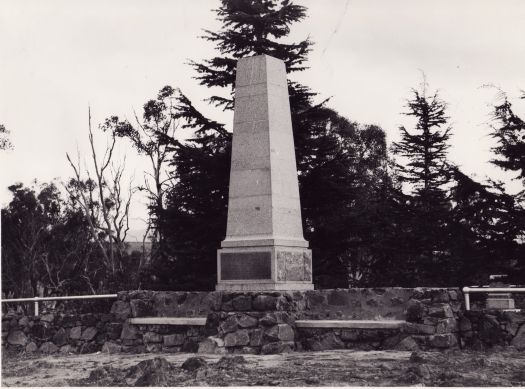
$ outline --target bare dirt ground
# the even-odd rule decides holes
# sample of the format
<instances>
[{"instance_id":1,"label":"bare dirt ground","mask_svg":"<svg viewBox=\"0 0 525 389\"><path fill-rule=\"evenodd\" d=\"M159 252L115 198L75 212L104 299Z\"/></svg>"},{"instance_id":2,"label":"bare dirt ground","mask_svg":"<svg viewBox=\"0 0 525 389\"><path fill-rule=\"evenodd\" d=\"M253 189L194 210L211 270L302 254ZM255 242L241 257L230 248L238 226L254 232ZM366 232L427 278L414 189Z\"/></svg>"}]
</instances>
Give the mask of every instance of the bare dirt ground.
<instances>
[{"instance_id":1,"label":"bare dirt ground","mask_svg":"<svg viewBox=\"0 0 525 389\"><path fill-rule=\"evenodd\" d=\"M218 363L222 355L168 354L94 354L59 356L19 357L4 357L2 361L2 386L127 386L141 384L133 380L133 367L140 362L158 357L165 358L161 380L153 378L148 384L161 386L376 386L525 386L525 354L516 351L484 352L451 351L444 352L359 351L342 350L325 352L307 352L276 355L246 355ZM190 357L201 357L200 367L188 370L181 365Z\"/></svg>"}]
</instances>

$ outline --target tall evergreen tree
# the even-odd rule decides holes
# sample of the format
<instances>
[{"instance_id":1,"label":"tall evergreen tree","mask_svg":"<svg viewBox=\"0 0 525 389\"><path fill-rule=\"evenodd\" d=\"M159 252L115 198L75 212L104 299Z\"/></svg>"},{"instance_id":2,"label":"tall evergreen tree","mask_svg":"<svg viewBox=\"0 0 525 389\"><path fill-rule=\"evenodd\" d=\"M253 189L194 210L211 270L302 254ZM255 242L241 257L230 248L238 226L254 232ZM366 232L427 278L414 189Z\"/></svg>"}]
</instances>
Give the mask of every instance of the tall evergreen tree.
<instances>
[{"instance_id":1,"label":"tall evergreen tree","mask_svg":"<svg viewBox=\"0 0 525 389\"><path fill-rule=\"evenodd\" d=\"M383 130L374 126L360 126L345 119L332 110L314 102L315 93L305 86L290 80L288 81L304 222L305 238L309 240L314 252L314 275L324 274L320 282L334 286L347 286L346 260L349 248L355 252L357 245L363 243L357 234L362 234L367 228L360 228L358 221L366 222L362 216L371 200L372 182L378 178L375 172L383 168L386 157L386 144ZM172 161L177 183L169 195L165 221L166 235L170 241L173 256L172 271L157 270L162 283L178 287L211 288L215 280L216 250L225 235L229 170L231 147L231 135L223 124L206 118L187 97L180 94L177 117L185 121L184 127L194 129L194 137L183 142L172 140L174 156ZM197 72L197 78L202 86L227 88L229 94L222 96L214 95L209 98L209 102L226 110L232 110L236 61L245 56L267 54L283 60L289 74L306 69L305 62L312 43L308 39L295 43L285 43L282 39L288 35L291 25L304 19L307 10L287 0L222 0L217 15L223 26L218 32L206 31L204 38L216 44L219 55L209 60L191 63ZM172 274L178 285L169 280Z\"/></svg>"},{"instance_id":2,"label":"tall evergreen tree","mask_svg":"<svg viewBox=\"0 0 525 389\"><path fill-rule=\"evenodd\" d=\"M517 215L518 228L521 228L521 234L515 238L519 244L520 258L509 275L515 279L517 283L523 284L523 279L525 279L525 121L516 112L504 91L500 93L501 102L495 105L493 113L495 123L493 127L492 135L497 141L497 145L492 149L496 156L491 162L507 171L512 171L517 173L516 179L521 180L523 190L514 197L518 204L512 215ZM521 99L525 99L525 92L522 91Z\"/></svg>"},{"instance_id":3,"label":"tall evergreen tree","mask_svg":"<svg viewBox=\"0 0 525 389\"><path fill-rule=\"evenodd\" d=\"M449 213L449 207L445 187L450 181L450 167L447 161L448 142L450 137L451 129L447 124L446 105L439 97L437 92L428 96L425 83L420 91L412 90L412 98L408 100L408 111L406 115L414 117L416 121L414 132L410 132L404 127L400 128L402 139L392 145L395 154L408 160L405 165L398 165L401 182L410 187L411 193L411 225L413 226L410 258L414 270L413 277L420 283L440 283L447 282L446 276L439 280L437 274L444 274L444 268L447 264L449 259L447 221Z\"/></svg>"},{"instance_id":4,"label":"tall evergreen tree","mask_svg":"<svg viewBox=\"0 0 525 389\"><path fill-rule=\"evenodd\" d=\"M484 184L477 182L463 173L457 167L452 170L453 183L450 196L453 205L449 222L451 261L447 274L453 285L469 285L486 283L490 274L512 274L523 256L523 245L519 243L520 238L525 232L525 212L519 205L515 197L506 193L501 183L491 182Z\"/></svg>"},{"instance_id":5,"label":"tall evergreen tree","mask_svg":"<svg viewBox=\"0 0 525 389\"><path fill-rule=\"evenodd\" d=\"M449 168L446 158L448 151L451 127L443 128L449 122L446 113L446 105L439 97L437 92L430 96L427 95L425 85L421 91L413 90L413 97L408 102L408 111L405 115L415 117L417 121L414 133L410 133L404 126L400 128L402 136L401 141L393 144L393 153L409 159L407 166L400 166L400 176L401 180L411 185L413 193L421 206L428 208L443 203L446 197L443 186L450 181Z\"/></svg>"},{"instance_id":6,"label":"tall evergreen tree","mask_svg":"<svg viewBox=\"0 0 525 389\"><path fill-rule=\"evenodd\" d=\"M515 171L518 174L517 178L522 179L525 190L525 121L515 113L509 100L506 94L502 93L503 102L494 105L494 119L496 123L493 127L492 135L497 141L497 146L492 149L498 157L491 162L505 170ZM522 99L525 99L525 92L523 92Z\"/></svg>"}]
</instances>

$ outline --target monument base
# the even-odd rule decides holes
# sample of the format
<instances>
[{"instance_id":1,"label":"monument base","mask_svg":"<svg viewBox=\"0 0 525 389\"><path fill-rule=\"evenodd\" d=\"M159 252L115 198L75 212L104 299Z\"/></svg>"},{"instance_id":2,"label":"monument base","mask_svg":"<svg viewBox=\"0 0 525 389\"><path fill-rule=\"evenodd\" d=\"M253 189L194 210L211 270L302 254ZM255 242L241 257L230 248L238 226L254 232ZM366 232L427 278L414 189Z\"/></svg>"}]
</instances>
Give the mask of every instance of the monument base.
<instances>
[{"instance_id":1,"label":"monument base","mask_svg":"<svg viewBox=\"0 0 525 389\"><path fill-rule=\"evenodd\" d=\"M306 248L290 246L255 246L253 247L231 247L219 249L217 255L218 282L215 290L244 291L293 290L312 290L312 251Z\"/></svg>"}]
</instances>

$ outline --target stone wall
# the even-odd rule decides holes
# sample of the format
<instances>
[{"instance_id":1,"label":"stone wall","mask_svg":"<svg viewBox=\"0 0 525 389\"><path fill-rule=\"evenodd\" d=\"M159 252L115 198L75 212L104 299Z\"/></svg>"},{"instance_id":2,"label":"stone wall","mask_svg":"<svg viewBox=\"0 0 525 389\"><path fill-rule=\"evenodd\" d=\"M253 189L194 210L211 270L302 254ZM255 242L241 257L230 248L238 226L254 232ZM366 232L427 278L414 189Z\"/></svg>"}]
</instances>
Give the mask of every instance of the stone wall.
<instances>
[{"instance_id":1,"label":"stone wall","mask_svg":"<svg viewBox=\"0 0 525 389\"><path fill-rule=\"evenodd\" d=\"M135 325L129 324L128 319L134 317L206 317L212 308L214 294L203 292L167 292L134 291L118 293L118 300L113 302L109 312L82 314L72 314L64 313L62 308L55 311L49 311L40 316L36 317L10 311L2 317L2 346L11 351L17 351L49 353L90 353L100 351L113 353L118 352L196 352L199 344L207 335L206 328L201 326Z\"/></svg>"},{"instance_id":2,"label":"stone wall","mask_svg":"<svg viewBox=\"0 0 525 389\"><path fill-rule=\"evenodd\" d=\"M438 349L458 347L458 317L462 304L462 297L458 289L407 288L377 288L373 289L344 289L297 292L266 292L226 293L221 296L221 305L214 305L216 311L208 315L208 326L217 330L206 344L206 351L237 353L261 353L265 354L297 350L322 350L346 348L365 349ZM322 319L337 320L405 320L409 322L399 330L348 330L325 328L296 328L295 321L301 319L318 320Z\"/></svg>"},{"instance_id":3,"label":"stone wall","mask_svg":"<svg viewBox=\"0 0 525 389\"><path fill-rule=\"evenodd\" d=\"M120 292L109 312L72 315L64 312L48 313L38 317L20 315L10 312L2 317L2 343L8 350L49 353L130 352L182 352L253 353L266 354L301 350L354 349L368 350L377 349L422 350L467 347L477 348L499 346L523 347L525 335L525 315L496 312L463 312L462 307L463 296L458 289L420 288L376 288L372 289L344 289L292 292L165 292L143 291ZM402 320L407 322L400 329L362 329L298 328L294 322L301 320ZM137 317L206 317L206 326L152 325L132 325L127 319Z\"/></svg>"},{"instance_id":4,"label":"stone wall","mask_svg":"<svg viewBox=\"0 0 525 389\"><path fill-rule=\"evenodd\" d=\"M2 317L2 345L12 351L24 351L31 353L38 351L45 354L58 352L65 353L90 353L100 351L105 343L120 337L122 330L122 321L115 319L114 315L106 313L101 313L74 315L57 313L58 314L49 313L36 317L23 315L10 312Z\"/></svg>"},{"instance_id":5,"label":"stone wall","mask_svg":"<svg viewBox=\"0 0 525 389\"><path fill-rule=\"evenodd\" d=\"M508 312L492 310L486 311L463 311L459 322L461 346L465 348L470 348L478 350L486 350L494 347L498 348L511 346L521 351L525 351L525 312Z\"/></svg>"}]
</instances>

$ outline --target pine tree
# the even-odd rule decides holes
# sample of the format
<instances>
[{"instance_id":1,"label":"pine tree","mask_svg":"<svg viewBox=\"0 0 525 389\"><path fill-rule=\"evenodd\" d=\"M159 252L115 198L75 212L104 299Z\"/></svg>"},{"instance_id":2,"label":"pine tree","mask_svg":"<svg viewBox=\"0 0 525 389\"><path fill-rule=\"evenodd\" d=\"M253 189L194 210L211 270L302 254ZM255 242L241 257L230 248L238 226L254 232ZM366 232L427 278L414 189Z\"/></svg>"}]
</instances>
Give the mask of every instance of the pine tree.
<instances>
[{"instance_id":1,"label":"pine tree","mask_svg":"<svg viewBox=\"0 0 525 389\"><path fill-rule=\"evenodd\" d=\"M362 216L371 200L375 171L381 169L386 158L386 145L384 132L376 126L360 126L347 120L325 106L326 102L314 103L315 93L305 86L289 79L288 83L303 213L305 237L314 251L314 276L324 274L321 281L332 286L347 286L346 268L349 250L354 252L363 241L357 235L365 231L355 221L367 219ZM215 280L216 250L225 235L231 142L231 135L224 125L204 117L189 99L180 94L177 117L185 121L183 127L194 130L194 136L184 142L173 141L173 166L177 183L169 195L164 228L170 240L173 254L172 271L156 271L160 278L173 274L177 281L177 287L212 288ZM205 87L225 87L231 94L224 96L213 95L207 101L225 110L232 110L236 61L245 56L265 54L284 60L289 75L304 70L311 43L308 39L295 43L284 43L292 24L299 22L306 16L306 9L287 0L222 0L217 13L223 27L217 32L206 31L204 39L216 44L219 56L201 62L190 62L197 73L196 79ZM173 283L164 277L163 283ZM201 274L210 275L205 280Z\"/></svg>"},{"instance_id":2,"label":"pine tree","mask_svg":"<svg viewBox=\"0 0 525 389\"><path fill-rule=\"evenodd\" d=\"M412 276L421 284L430 283L439 284L446 281L445 277L440 280L437 275L442 274L450 258L449 247L449 234L447 228L449 213L449 206L445 187L450 181L450 168L447 158L451 128L447 126L446 105L439 97L437 92L431 95L427 95L425 83L420 91L412 90L412 98L408 100L408 112L404 115L413 116L416 120L414 132L409 132L405 127L401 127L401 141L393 144L393 150L396 155L406 158L408 163L398 166L401 182L409 186L411 191L411 223L413 227L411 247L414 271Z\"/></svg>"},{"instance_id":3,"label":"pine tree","mask_svg":"<svg viewBox=\"0 0 525 389\"><path fill-rule=\"evenodd\" d=\"M425 86L421 91L413 90L413 98L407 102L409 111L404 115L416 117L417 122L414 133L410 133L404 126L400 128L402 135L401 141L393 144L394 153L410 160L405 166L400 166L400 177L402 181L413 186L413 192L420 203L423 207L431 207L443 202L445 198L445 191L442 187L450 181L449 169L446 159L450 136L451 128L441 128L447 124L446 105L439 97L437 92L431 96L427 96Z\"/></svg>"},{"instance_id":4,"label":"pine tree","mask_svg":"<svg viewBox=\"0 0 525 389\"><path fill-rule=\"evenodd\" d=\"M507 171L512 171L517 173L516 179L522 180L523 190L514 197L518 203L512 214L516 216L519 223L517 228L521 228L521 234L516 239L519 244L520 255L520 259L509 274L522 284L525 277L525 122L521 117L516 114L508 97L504 92L500 92L500 97L502 101L494 106L493 112L495 124L493 127L492 135L497 141L497 145L492 150L498 156L490 162ZM525 99L525 92L522 91L521 99Z\"/></svg>"},{"instance_id":5,"label":"pine tree","mask_svg":"<svg viewBox=\"0 0 525 389\"><path fill-rule=\"evenodd\" d=\"M453 183L450 196L453 204L449 227L451 235L450 246L452 260L451 266L447 270L447 275L452 283L456 285L485 284L490 274L512 274L524 256L523 245L519 243L521 235L525 234L525 212L519 205L515 197L506 193L501 183L490 181L487 185L477 182L454 167L452 171Z\"/></svg>"},{"instance_id":6,"label":"pine tree","mask_svg":"<svg viewBox=\"0 0 525 389\"><path fill-rule=\"evenodd\" d=\"M498 142L497 146L492 149L499 158L491 160L491 162L505 170L509 170L517 172L517 178L522 179L525 190L525 121L514 112L511 104L506 94L502 93L503 102L494 106L494 120L497 122L493 128L492 135ZM525 91L522 97L525 100Z\"/></svg>"}]
</instances>

